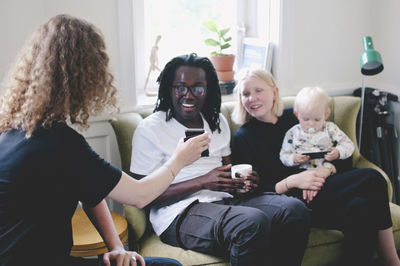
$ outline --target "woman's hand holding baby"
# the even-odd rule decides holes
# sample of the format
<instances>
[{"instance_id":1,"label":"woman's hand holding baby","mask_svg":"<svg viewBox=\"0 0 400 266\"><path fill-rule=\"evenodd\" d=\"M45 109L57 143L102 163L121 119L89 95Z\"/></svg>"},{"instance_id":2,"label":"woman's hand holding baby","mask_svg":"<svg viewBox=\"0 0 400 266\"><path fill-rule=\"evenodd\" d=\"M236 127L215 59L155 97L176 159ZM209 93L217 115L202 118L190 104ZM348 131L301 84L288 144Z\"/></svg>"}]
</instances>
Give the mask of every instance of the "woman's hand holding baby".
<instances>
[{"instance_id":1,"label":"woman's hand holding baby","mask_svg":"<svg viewBox=\"0 0 400 266\"><path fill-rule=\"evenodd\" d=\"M297 174L289 176L287 179L287 183L289 188L296 188L310 190L320 190L324 184L326 176L324 176L321 172L314 170L308 170Z\"/></svg>"}]
</instances>

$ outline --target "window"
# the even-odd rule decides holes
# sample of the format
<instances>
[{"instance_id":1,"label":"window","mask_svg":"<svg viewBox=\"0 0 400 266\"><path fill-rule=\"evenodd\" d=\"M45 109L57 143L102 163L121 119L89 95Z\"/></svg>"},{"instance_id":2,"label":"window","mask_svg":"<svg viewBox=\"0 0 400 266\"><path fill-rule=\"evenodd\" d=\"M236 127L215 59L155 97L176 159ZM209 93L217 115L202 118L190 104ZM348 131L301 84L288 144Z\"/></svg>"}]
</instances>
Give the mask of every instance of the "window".
<instances>
[{"instance_id":1,"label":"window","mask_svg":"<svg viewBox=\"0 0 400 266\"><path fill-rule=\"evenodd\" d=\"M156 70L149 73L152 48L155 44L157 36L161 36L157 45L158 68L162 69L168 61L177 56L194 52L200 56L209 56L213 48L204 44L205 38L215 38L216 36L205 28L202 23L209 20L215 20L219 28L230 28L230 31L226 34L236 40L236 28L237 22L236 1L228 0L198 0L194 1L180 0L146 0L143 4L143 22L144 26L143 41L144 71L141 75L144 79L143 84L146 84L146 95L144 95L143 90L136 92L142 103L146 96L157 93L157 85L156 80L160 72ZM232 41L232 46L226 52L236 54L236 43ZM147 85L146 80L149 74Z\"/></svg>"},{"instance_id":2,"label":"window","mask_svg":"<svg viewBox=\"0 0 400 266\"><path fill-rule=\"evenodd\" d=\"M152 49L156 42L157 36L162 36L157 45L158 68L162 69L169 60L176 56L193 52L201 56L208 56L214 48L203 44L206 38L215 37L201 23L211 19L217 22L218 26L222 28L230 27L229 36L233 37L232 46L228 52L236 55L240 54L241 41L244 36L267 38L269 12L268 8L270 0L144 0L119 0L120 32L120 42L121 52L120 59L121 77L120 86L122 90L130 90L123 93L124 99L131 98L130 105L134 102L138 105L154 104L155 97L147 97L144 92L144 84L150 68L150 57ZM152 71L147 86L148 92L156 92L157 85L155 81L160 71ZM122 106L122 111L127 109ZM262 7L257 10L257 6Z\"/></svg>"},{"instance_id":3,"label":"window","mask_svg":"<svg viewBox=\"0 0 400 266\"><path fill-rule=\"evenodd\" d=\"M216 38L213 34L203 27L202 23L211 19L217 22L217 25L222 28L230 27L232 29L226 34L236 39L236 27L237 23L236 18L236 1L228 0L197 0L193 1L171 0L145 0L144 5L144 54L147 59L150 55L151 47L153 46L157 35L161 35L162 37L159 43L159 48L158 53L160 66L163 67L169 60L178 55L194 52L202 56L208 56L213 48L204 44L204 40L209 37ZM230 53L235 53L236 44L230 48ZM148 66L149 60L146 60L146 66Z\"/></svg>"}]
</instances>

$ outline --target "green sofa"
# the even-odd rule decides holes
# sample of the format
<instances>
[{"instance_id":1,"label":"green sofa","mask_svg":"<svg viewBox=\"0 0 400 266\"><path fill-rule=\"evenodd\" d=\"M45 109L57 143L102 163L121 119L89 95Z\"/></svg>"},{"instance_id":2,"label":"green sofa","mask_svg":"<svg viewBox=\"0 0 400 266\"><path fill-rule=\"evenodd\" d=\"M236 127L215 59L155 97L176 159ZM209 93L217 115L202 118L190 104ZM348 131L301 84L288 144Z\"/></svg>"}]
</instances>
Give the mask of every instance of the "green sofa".
<instances>
[{"instance_id":1,"label":"green sofa","mask_svg":"<svg viewBox=\"0 0 400 266\"><path fill-rule=\"evenodd\" d=\"M138 251L144 256L159 256L170 257L178 260L184 265L229 265L229 258L217 257L175 247L162 243L152 230L147 218L145 211L131 206L124 206L125 213L129 226L129 244L130 248ZM342 248L343 235L340 231L332 230L324 230L313 228L311 232L302 265L306 266L325 265L337 265L343 253ZM145 109L136 112L121 114L110 122L116 134L118 144L121 157L122 170L129 174L131 153L132 146L131 141L133 133L136 127L141 120L153 111L150 109ZM356 143L356 120L360 105L360 98L348 96L332 97L330 103L331 114L328 120L333 121ZM380 169L368 161L360 155L357 147L353 155L353 166L360 168L364 168L368 167L378 169L384 176L388 183L388 191L389 199L392 199L392 186L386 174ZM393 231L397 249L400 247L400 206L390 203L393 223ZM232 135L241 126L231 121L231 114L234 106L234 102L227 102L222 104L221 111L227 119L230 125ZM285 106L292 106L294 97L284 97Z\"/></svg>"}]
</instances>

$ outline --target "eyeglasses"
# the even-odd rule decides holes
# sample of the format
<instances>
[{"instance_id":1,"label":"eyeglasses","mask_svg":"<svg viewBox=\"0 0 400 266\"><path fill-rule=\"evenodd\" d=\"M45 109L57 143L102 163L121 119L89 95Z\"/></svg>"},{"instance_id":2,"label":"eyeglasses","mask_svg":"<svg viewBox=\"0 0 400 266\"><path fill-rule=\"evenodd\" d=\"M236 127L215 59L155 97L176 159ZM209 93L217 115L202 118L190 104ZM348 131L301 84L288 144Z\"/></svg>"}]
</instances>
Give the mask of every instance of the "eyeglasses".
<instances>
[{"instance_id":1,"label":"eyeglasses","mask_svg":"<svg viewBox=\"0 0 400 266\"><path fill-rule=\"evenodd\" d=\"M179 85L175 85L177 86L173 86L175 93L178 96L185 96L188 92L190 90L193 96L200 97L205 95L206 91L206 87L198 86L194 86L190 87Z\"/></svg>"}]
</instances>

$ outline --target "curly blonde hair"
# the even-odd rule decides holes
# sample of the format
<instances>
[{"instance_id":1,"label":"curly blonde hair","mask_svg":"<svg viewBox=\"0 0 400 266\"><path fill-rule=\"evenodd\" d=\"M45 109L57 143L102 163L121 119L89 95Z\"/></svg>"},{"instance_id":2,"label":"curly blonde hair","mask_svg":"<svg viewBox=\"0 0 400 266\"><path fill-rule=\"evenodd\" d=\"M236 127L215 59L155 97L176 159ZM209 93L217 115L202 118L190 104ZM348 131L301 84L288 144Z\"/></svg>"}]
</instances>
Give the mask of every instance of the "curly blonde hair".
<instances>
[{"instance_id":1,"label":"curly blonde hair","mask_svg":"<svg viewBox=\"0 0 400 266\"><path fill-rule=\"evenodd\" d=\"M116 103L116 89L113 84L113 76L108 69L109 58L106 52L104 40L99 30L93 25L83 20L66 15L57 15L36 30L30 40L20 54L4 86L5 92L0 100L0 133L12 129L25 130L27 138L31 135L39 121L43 127L48 128L55 123L65 123L69 119L72 124L77 124L81 129L89 128L88 121L89 116L101 113L108 107L114 110L118 110Z\"/></svg>"}]
</instances>

